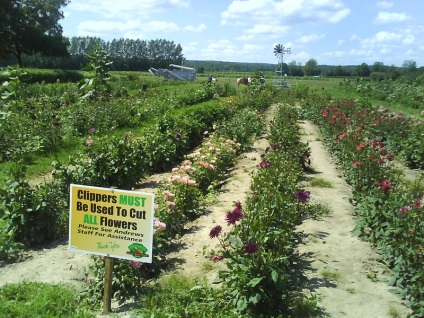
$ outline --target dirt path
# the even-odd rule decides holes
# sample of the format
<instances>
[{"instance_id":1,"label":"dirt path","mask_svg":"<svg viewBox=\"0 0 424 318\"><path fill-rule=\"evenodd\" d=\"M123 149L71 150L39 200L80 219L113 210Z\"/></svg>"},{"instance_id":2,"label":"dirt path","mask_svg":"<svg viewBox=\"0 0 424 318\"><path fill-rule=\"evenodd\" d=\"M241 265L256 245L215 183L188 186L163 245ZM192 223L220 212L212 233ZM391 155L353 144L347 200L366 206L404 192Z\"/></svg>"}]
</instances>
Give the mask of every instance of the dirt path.
<instances>
[{"instance_id":1,"label":"dirt path","mask_svg":"<svg viewBox=\"0 0 424 318\"><path fill-rule=\"evenodd\" d=\"M351 195L351 190L347 183L342 179L332 159L318 138L319 134L316 127L307 122L303 122L300 127L304 130L303 141L309 143L311 150L311 163L314 173L307 176L311 178L321 178L331 182L332 188L318 188L305 184L311 194L311 199L317 202L325 204L331 209L331 214L319 221L315 220L307 220L298 227L305 237L304 242L298 248L309 268L307 273L312 291L316 293L320 300L319 304L330 317L363 318L406 317L409 311L402 303L399 297L390 291L391 287L377 279L384 279L387 270L379 261L380 257L372 249L369 244L360 240L351 233L355 225L352 215L353 207L349 202ZM399 316L393 316L394 312L398 312Z\"/></svg>"},{"instance_id":2,"label":"dirt path","mask_svg":"<svg viewBox=\"0 0 424 318\"><path fill-rule=\"evenodd\" d=\"M304 244L299 245L299 251L303 256L304 262L309 264L307 272L312 290L319 298L319 303L327 317L371 318L394 317L388 314L391 307L395 308L401 317L406 317L407 311L398 296L391 293L388 286L381 282L374 282L367 277L380 277L385 270L378 261L378 257L367 243L362 242L351 234L354 224L352 216L352 207L348 200L351 194L349 186L341 179L331 158L317 138L318 134L315 127L306 122L301 125L305 132L303 141L308 141L312 150L312 165L316 173L309 177L321 177L331 182L333 188L315 188L305 185L310 192L312 199L322 203L328 203L333 213L321 221L307 220L297 229L305 234ZM223 263L209 263L208 256L203 254L204 246L208 252L215 247L217 242L209 238L210 229L219 223L227 231L224 219L226 212L233 209L234 202L239 201L243 204L249 193L251 174L260 162L260 156L268 145L265 135L256 141L250 151L244 154L230 172L229 177L217 195L214 205L207 207L208 213L187 226L191 230L180 239L183 245L182 249L170 255L179 265L177 271L182 273L206 275L210 280L216 279L217 271ZM54 283L69 282L77 284L84 279L83 268L89 264L91 258L87 255L68 251L66 242L57 242L53 247L27 253L25 261L0 267L0 286L25 280ZM165 175L154 175L140 189L141 191L154 192L154 181ZM328 276L332 273L336 280L324 281L323 273ZM271 119L277 106L275 104L267 115ZM126 316L122 309L118 316ZM114 312L118 309L113 305Z\"/></svg>"}]
</instances>

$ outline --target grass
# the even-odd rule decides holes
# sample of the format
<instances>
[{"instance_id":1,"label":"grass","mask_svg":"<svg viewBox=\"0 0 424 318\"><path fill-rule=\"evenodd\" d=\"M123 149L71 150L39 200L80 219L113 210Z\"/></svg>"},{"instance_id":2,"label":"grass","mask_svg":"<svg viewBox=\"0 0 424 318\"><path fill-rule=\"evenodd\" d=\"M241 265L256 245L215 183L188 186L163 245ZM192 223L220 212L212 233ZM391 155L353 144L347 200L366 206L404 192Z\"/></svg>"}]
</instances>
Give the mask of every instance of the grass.
<instances>
[{"instance_id":1,"label":"grass","mask_svg":"<svg viewBox=\"0 0 424 318\"><path fill-rule=\"evenodd\" d=\"M25 282L18 284L11 284L3 286L0 290L0 308L2 308L2 317L57 317L84 318L95 317L89 307L85 307L78 299L78 293L72 287L63 285L54 285L42 283L30 282Z\"/></svg>"},{"instance_id":2,"label":"grass","mask_svg":"<svg viewBox=\"0 0 424 318\"><path fill-rule=\"evenodd\" d=\"M304 212L304 215L310 218L315 219L320 219L331 214L331 210L329 206L325 203L313 203L315 204L310 204Z\"/></svg>"},{"instance_id":3,"label":"grass","mask_svg":"<svg viewBox=\"0 0 424 318\"><path fill-rule=\"evenodd\" d=\"M331 182L322 178L313 178L310 183L312 187L328 188L332 188L332 186Z\"/></svg>"},{"instance_id":4,"label":"grass","mask_svg":"<svg viewBox=\"0 0 424 318\"><path fill-rule=\"evenodd\" d=\"M391 306L389 309L388 314L393 318L400 318L401 316L399 312L396 308Z\"/></svg>"},{"instance_id":5,"label":"grass","mask_svg":"<svg viewBox=\"0 0 424 318\"><path fill-rule=\"evenodd\" d=\"M341 274L340 273L336 271L322 270L320 273L324 281L328 282L332 281L333 282L337 282L340 280L341 276Z\"/></svg>"},{"instance_id":6,"label":"grass","mask_svg":"<svg viewBox=\"0 0 424 318\"><path fill-rule=\"evenodd\" d=\"M346 291L351 294L355 294L356 292L355 288L347 288L347 290Z\"/></svg>"},{"instance_id":7,"label":"grass","mask_svg":"<svg viewBox=\"0 0 424 318\"><path fill-rule=\"evenodd\" d=\"M184 276L175 274L160 278L154 285L145 290L139 303L140 307L133 311L143 317L212 317L216 318L221 317L240 317L234 314L232 306L229 306L227 301L222 296L222 291L218 289L209 288L205 278Z\"/></svg>"},{"instance_id":8,"label":"grass","mask_svg":"<svg viewBox=\"0 0 424 318\"><path fill-rule=\"evenodd\" d=\"M202 270L206 272L208 272L214 269L214 264L210 261L205 261L202 265Z\"/></svg>"}]
</instances>

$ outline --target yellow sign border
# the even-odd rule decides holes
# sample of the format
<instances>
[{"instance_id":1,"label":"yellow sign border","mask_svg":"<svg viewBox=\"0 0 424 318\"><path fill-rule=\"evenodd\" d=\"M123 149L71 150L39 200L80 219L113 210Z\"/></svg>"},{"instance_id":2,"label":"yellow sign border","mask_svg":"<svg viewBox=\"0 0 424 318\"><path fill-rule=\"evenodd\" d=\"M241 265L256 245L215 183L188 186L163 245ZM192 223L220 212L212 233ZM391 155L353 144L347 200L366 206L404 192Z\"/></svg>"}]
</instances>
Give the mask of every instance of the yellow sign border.
<instances>
[{"instance_id":1,"label":"yellow sign border","mask_svg":"<svg viewBox=\"0 0 424 318\"><path fill-rule=\"evenodd\" d=\"M71 184L70 191L69 236L68 250L147 263L152 263L154 211L154 194L142 192L73 184Z\"/></svg>"}]
</instances>

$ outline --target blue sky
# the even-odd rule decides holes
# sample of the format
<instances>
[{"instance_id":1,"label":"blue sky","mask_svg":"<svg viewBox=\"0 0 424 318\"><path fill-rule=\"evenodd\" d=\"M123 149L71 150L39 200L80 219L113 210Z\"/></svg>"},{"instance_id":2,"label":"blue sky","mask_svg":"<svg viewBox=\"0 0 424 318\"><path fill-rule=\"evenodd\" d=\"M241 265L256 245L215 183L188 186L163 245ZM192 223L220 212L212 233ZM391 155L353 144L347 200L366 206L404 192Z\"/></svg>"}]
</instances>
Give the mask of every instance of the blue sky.
<instances>
[{"instance_id":1,"label":"blue sky","mask_svg":"<svg viewBox=\"0 0 424 318\"><path fill-rule=\"evenodd\" d=\"M181 44L184 56L189 60L207 60L241 62L275 63L279 62L273 51L276 43L291 49L291 54L284 54L284 63L295 61L303 65L311 58L316 59L318 64L339 65L357 65L364 63L371 65L377 61L389 65L401 66L407 60L414 60L418 67L424 66L424 0L279 0L213 0L72 0L64 9L65 18L60 21L65 36L95 36L107 40L122 38L141 39L164 39Z\"/></svg>"}]
</instances>

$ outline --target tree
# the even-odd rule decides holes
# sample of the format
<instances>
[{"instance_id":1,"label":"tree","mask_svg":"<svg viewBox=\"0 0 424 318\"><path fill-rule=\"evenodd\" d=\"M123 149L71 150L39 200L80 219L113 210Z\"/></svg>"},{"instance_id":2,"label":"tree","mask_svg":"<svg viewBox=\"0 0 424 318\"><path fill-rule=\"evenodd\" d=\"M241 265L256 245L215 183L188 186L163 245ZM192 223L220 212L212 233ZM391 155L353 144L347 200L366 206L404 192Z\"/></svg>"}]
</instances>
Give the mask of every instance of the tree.
<instances>
[{"instance_id":1,"label":"tree","mask_svg":"<svg viewBox=\"0 0 424 318\"><path fill-rule=\"evenodd\" d=\"M417 65L415 61L413 60L405 60L403 63L402 67L403 67L408 70L415 70L417 67Z\"/></svg>"},{"instance_id":2,"label":"tree","mask_svg":"<svg viewBox=\"0 0 424 318\"><path fill-rule=\"evenodd\" d=\"M60 9L68 4L70 0L0 0L0 56L7 56L12 54L16 57L18 65L22 68L22 54L33 54L37 52L51 56L65 56L67 53L67 45L66 40L62 36L62 28L58 21L63 18L63 13Z\"/></svg>"},{"instance_id":3,"label":"tree","mask_svg":"<svg viewBox=\"0 0 424 318\"><path fill-rule=\"evenodd\" d=\"M385 72L387 69L383 62L379 62L378 61L374 62L374 63L372 67L372 72Z\"/></svg>"},{"instance_id":4,"label":"tree","mask_svg":"<svg viewBox=\"0 0 424 318\"><path fill-rule=\"evenodd\" d=\"M310 76L315 76L320 75L321 72L318 66L317 60L315 59L311 59L305 64L304 69L304 71L305 75Z\"/></svg>"},{"instance_id":5,"label":"tree","mask_svg":"<svg viewBox=\"0 0 424 318\"><path fill-rule=\"evenodd\" d=\"M362 63L362 64L355 67L355 72L358 76L367 77L369 76L371 72L369 67L366 63Z\"/></svg>"},{"instance_id":6,"label":"tree","mask_svg":"<svg viewBox=\"0 0 424 318\"><path fill-rule=\"evenodd\" d=\"M302 66L300 62L298 63L295 61L291 61L288 65L288 74L291 76L302 76L304 75L302 70Z\"/></svg>"}]
</instances>

